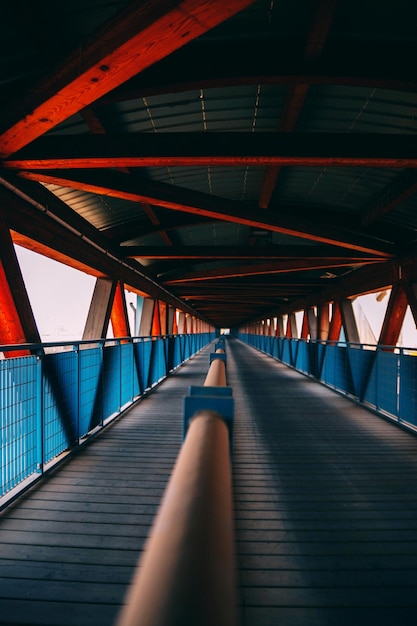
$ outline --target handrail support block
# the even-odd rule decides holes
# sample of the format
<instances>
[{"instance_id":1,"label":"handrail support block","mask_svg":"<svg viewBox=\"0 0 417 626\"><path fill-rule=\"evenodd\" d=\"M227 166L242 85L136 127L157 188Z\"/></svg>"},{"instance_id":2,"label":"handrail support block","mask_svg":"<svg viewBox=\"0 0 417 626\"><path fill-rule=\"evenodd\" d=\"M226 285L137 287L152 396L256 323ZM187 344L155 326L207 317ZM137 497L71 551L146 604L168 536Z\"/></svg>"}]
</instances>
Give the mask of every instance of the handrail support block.
<instances>
[{"instance_id":1,"label":"handrail support block","mask_svg":"<svg viewBox=\"0 0 417 626\"><path fill-rule=\"evenodd\" d=\"M232 444L233 434L234 404L234 400L232 396L232 388L228 387L210 386L191 386L189 389L189 396L184 398L183 429L183 440L185 439L190 421L194 415L204 411L214 411L223 419L228 429L230 445Z\"/></svg>"},{"instance_id":2,"label":"handrail support block","mask_svg":"<svg viewBox=\"0 0 417 626\"><path fill-rule=\"evenodd\" d=\"M217 352L213 352L215 353L210 353L210 365L215 360L219 360L223 361L226 366L227 362L227 358L225 353Z\"/></svg>"}]
</instances>

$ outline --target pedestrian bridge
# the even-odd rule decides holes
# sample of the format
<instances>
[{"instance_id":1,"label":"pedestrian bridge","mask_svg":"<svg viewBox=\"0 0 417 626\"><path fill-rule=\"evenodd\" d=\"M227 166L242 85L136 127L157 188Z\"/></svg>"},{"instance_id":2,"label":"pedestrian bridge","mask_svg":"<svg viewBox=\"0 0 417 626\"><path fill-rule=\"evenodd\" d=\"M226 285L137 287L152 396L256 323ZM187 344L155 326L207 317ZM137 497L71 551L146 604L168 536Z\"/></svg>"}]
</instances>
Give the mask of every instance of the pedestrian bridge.
<instances>
[{"instance_id":1,"label":"pedestrian bridge","mask_svg":"<svg viewBox=\"0 0 417 626\"><path fill-rule=\"evenodd\" d=\"M234 410L232 463L238 616L240 626L308 626L389 624L414 625L417 606L417 440L411 423L404 429L400 419L379 415L345 393L338 393L232 336L226 340L227 383L233 390ZM182 443L183 404L191 386L203 385L214 344L212 340L126 409L101 427L39 480L5 506L0 517L0 621L1 625L60 626L111 626L117 623L134 572Z\"/></svg>"}]
</instances>

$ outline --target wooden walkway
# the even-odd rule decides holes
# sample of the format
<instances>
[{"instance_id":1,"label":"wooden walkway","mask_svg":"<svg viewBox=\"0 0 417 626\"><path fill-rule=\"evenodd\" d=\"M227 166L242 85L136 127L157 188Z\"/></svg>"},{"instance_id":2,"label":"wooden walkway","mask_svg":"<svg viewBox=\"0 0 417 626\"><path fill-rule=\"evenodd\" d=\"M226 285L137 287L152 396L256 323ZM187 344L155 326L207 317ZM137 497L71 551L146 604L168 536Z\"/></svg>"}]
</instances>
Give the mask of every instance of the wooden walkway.
<instances>
[{"instance_id":1,"label":"wooden walkway","mask_svg":"<svg viewBox=\"0 0 417 626\"><path fill-rule=\"evenodd\" d=\"M374 625L406 626L417 623L417 438L243 344L232 340L228 346L227 376L235 397L234 485L241 610L241 626L365 626ZM180 446L183 399L191 384L202 384L207 371L210 348L206 348L89 445L0 515L0 624L36 626L113 626L127 587Z\"/></svg>"}]
</instances>

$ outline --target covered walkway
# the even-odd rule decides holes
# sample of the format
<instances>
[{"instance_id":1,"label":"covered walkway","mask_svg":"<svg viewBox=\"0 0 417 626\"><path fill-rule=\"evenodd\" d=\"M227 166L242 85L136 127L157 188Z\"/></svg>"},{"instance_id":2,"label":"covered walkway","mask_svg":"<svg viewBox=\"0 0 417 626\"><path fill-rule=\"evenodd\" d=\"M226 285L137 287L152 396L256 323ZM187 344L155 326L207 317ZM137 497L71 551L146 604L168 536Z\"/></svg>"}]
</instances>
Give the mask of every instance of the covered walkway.
<instances>
[{"instance_id":1,"label":"covered walkway","mask_svg":"<svg viewBox=\"0 0 417 626\"><path fill-rule=\"evenodd\" d=\"M235 401L235 428L233 460L237 547L240 589L241 625L319 626L356 624L415 624L417 601L417 441L416 437L235 339L227 341L227 376ZM200 352L72 458L3 512L0 521L0 623L51 626L114 625L141 549L181 444L182 403L190 385L201 385L208 365L209 346Z\"/></svg>"}]
</instances>

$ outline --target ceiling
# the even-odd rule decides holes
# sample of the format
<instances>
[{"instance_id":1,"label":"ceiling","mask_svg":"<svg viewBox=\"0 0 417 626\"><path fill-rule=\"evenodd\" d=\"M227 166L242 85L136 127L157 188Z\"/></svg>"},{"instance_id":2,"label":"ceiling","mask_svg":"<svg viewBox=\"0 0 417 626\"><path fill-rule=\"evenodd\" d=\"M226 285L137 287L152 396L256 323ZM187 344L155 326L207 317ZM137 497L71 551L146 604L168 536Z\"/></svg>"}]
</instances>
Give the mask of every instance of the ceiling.
<instances>
[{"instance_id":1,"label":"ceiling","mask_svg":"<svg viewBox=\"0 0 417 626\"><path fill-rule=\"evenodd\" d=\"M159 298L224 328L388 286L403 275L414 281L417 234L417 83L414 66L417 49L417 4L408 0L265 0L147 1L77 0L59 4L50 0L12 0L3 2L0 35L0 221L10 229L15 242L98 276L112 276L138 292Z\"/></svg>"}]
</instances>

